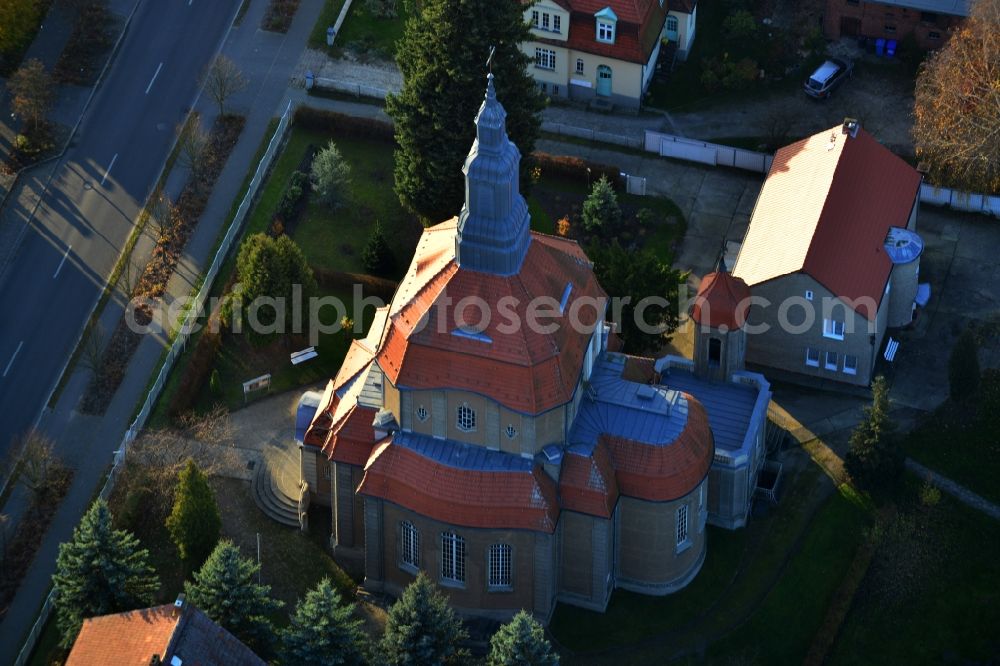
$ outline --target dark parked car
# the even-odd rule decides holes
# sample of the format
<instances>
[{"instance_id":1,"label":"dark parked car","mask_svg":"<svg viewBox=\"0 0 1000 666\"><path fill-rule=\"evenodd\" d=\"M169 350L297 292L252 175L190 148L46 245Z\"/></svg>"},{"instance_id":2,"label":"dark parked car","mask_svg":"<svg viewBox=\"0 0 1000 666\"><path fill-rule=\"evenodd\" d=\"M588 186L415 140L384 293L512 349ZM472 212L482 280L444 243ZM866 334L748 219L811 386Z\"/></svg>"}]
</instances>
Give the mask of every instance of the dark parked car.
<instances>
[{"instance_id":1,"label":"dark parked car","mask_svg":"<svg viewBox=\"0 0 1000 666\"><path fill-rule=\"evenodd\" d=\"M827 60L818 67L807 80L804 85L804 89L807 94L815 98L822 99L828 98L836 87L853 74L853 63L836 58L832 58Z\"/></svg>"}]
</instances>

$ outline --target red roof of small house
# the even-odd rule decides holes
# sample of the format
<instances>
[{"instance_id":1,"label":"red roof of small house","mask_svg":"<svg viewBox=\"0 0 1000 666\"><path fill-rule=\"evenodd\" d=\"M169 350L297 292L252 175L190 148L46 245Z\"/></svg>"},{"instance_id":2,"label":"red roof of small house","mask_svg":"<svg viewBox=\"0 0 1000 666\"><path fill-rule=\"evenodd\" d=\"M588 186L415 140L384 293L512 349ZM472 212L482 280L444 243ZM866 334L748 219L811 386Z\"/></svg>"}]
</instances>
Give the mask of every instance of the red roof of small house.
<instances>
[{"instance_id":1,"label":"red roof of small house","mask_svg":"<svg viewBox=\"0 0 1000 666\"><path fill-rule=\"evenodd\" d=\"M573 307L577 299L582 305L606 297L593 273L591 264L575 242L532 232L532 240L519 274L505 276L459 268L454 259L456 219L425 230L409 269L390 305L387 325L375 358L393 385L414 389L459 389L481 393L511 409L534 415L569 401L579 379L586 348L598 318L596 306ZM482 316L475 306L458 313L454 309L466 299L480 299L490 310L488 324L473 336L463 335L459 322L479 323ZM529 305L541 298L547 299L546 311L556 316L538 319L540 324L557 324L553 332L542 331L543 326L529 326ZM571 313L581 325L571 326ZM510 326L512 315L522 324ZM566 303L561 315L558 310L563 299Z\"/></svg>"},{"instance_id":2,"label":"red roof of small house","mask_svg":"<svg viewBox=\"0 0 1000 666\"><path fill-rule=\"evenodd\" d=\"M263 666L264 662L229 632L213 622L199 610L187 604L182 609L172 604L85 619L66 662L66 666L150 666L155 656L162 664L169 664L175 656L186 665L199 666Z\"/></svg>"},{"instance_id":3,"label":"red roof of small house","mask_svg":"<svg viewBox=\"0 0 1000 666\"><path fill-rule=\"evenodd\" d=\"M879 143L868 132L859 128L854 138L839 125L780 149L776 154L758 199L733 272L751 286L798 271L809 275L836 296L853 302L856 310L871 321L878 311L857 299L871 299L877 305L881 302L892 265L883 246L890 227L906 228L922 179L916 170Z\"/></svg>"},{"instance_id":4,"label":"red roof of small house","mask_svg":"<svg viewBox=\"0 0 1000 666\"><path fill-rule=\"evenodd\" d=\"M684 497L694 490L707 474L714 458L714 440L705 409L696 399L685 393L688 404L687 422L681 434L667 446L651 446L619 437L603 435L598 440L607 446L615 470L619 492L630 497L652 501L667 501Z\"/></svg>"},{"instance_id":5,"label":"red roof of small house","mask_svg":"<svg viewBox=\"0 0 1000 666\"><path fill-rule=\"evenodd\" d=\"M746 322L749 308L750 289L743 280L725 271L708 273L701 281L691 312L691 317L697 324L718 329L734 330L741 329Z\"/></svg>"},{"instance_id":6,"label":"red roof of small house","mask_svg":"<svg viewBox=\"0 0 1000 666\"><path fill-rule=\"evenodd\" d=\"M683 13L692 14L697 4L697 0L668 0L669 11L673 11Z\"/></svg>"},{"instance_id":7,"label":"red roof of small house","mask_svg":"<svg viewBox=\"0 0 1000 666\"><path fill-rule=\"evenodd\" d=\"M642 64L647 64L656 45L668 11L656 0L569 0L570 22L567 41L547 39L537 33L533 35L533 40L606 57ZM596 13L610 7L617 17L614 43L599 42L596 38Z\"/></svg>"},{"instance_id":8,"label":"red roof of small house","mask_svg":"<svg viewBox=\"0 0 1000 666\"><path fill-rule=\"evenodd\" d=\"M590 455L575 452L571 449L563 456L558 489L561 508L604 518L610 518L619 495L617 482L609 454L605 445L598 442Z\"/></svg>"},{"instance_id":9,"label":"red roof of small house","mask_svg":"<svg viewBox=\"0 0 1000 666\"><path fill-rule=\"evenodd\" d=\"M530 471L502 471L461 469L438 462L409 448L386 441L374 450L365 467L365 472L357 493L380 498L441 522L473 528L518 529L553 532L558 521L559 507L555 483L535 464Z\"/></svg>"}]
</instances>

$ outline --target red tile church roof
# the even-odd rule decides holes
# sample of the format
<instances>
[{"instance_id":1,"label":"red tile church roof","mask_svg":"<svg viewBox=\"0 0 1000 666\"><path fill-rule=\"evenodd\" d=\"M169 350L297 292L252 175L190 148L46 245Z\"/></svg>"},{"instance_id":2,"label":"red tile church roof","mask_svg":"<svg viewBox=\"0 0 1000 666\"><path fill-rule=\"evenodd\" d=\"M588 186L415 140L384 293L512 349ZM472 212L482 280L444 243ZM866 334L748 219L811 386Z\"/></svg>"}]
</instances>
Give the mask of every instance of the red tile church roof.
<instances>
[{"instance_id":1,"label":"red tile church roof","mask_svg":"<svg viewBox=\"0 0 1000 666\"><path fill-rule=\"evenodd\" d=\"M555 483L536 465L529 471L501 471L461 469L443 464L403 446L386 441L374 450L365 468L365 473L357 493L384 499L441 522L464 527L503 529L524 529L553 533L558 519L559 507Z\"/></svg>"},{"instance_id":2,"label":"red tile church roof","mask_svg":"<svg viewBox=\"0 0 1000 666\"><path fill-rule=\"evenodd\" d=\"M691 493L705 477L714 459L714 439L704 407L690 395L684 394L688 402L687 422L683 431L671 444L663 446L651 446L618 437L603 435L598 440L608 446L620 493L631 497L652 501L667 501L677 499Z\"/></svg>"},{"instance_id":3,"label":"red tile church roof","mask_svg":"<svg viewBox=\"0 0 1000 666\"><path fill-rule=\"evenodd\" d=\"M563 457L559 483L559 496L561 508L610 519L618 499L619 493L615 472L606 446L599 443L593 450L592 454L576 453L570 450Z\"/></svg>"},{"instance_id":4,"label":"red tile church roof","mask_svg":"<svg viewBox=\"0 0 1000 666\"><path fill-rule=\"evenodd\" d=\"M454 262L454 241L457 228L454 219L426 230L409 270L395 296L389 312L389 322L375 358L393 385L414 389L460 389L480 393L517 412L537 414L569 401L578 382L586 348L597 319L596 307L581 307L578 312L582 331L569 324L574 302L584 297L596 300L605 296L592 271L592 266L575 242L533 233L527 256L518 275L504 276L462 269ZM478 339L456 336L456 306L468 298L479 298L490 306L490 320ZM535 299L546 297L555 314L569 284L569 297L562 315L538 320L543 324L558 323L556 331L543 333L527 325L529 305ZM477 308L465 309L465 321L475 324L481 318ZM508 312L516 315L522 325L509 327ZM506 301L512 305L509 309L498 307Z\"/></svg>"},{"instance_id":5,"label":"red tile church roof","mask_svg":"<svg viewBox=\"0 0 1000 666\"><path fill-rule=\"evenodd\" d=\"M714 328L725 327L729 331L741 329L746 322L749 309L751 290L743 280L725 271L706 274L701 282L691 312L691 317L697 324Z\"/></svg>"}]
</instances>

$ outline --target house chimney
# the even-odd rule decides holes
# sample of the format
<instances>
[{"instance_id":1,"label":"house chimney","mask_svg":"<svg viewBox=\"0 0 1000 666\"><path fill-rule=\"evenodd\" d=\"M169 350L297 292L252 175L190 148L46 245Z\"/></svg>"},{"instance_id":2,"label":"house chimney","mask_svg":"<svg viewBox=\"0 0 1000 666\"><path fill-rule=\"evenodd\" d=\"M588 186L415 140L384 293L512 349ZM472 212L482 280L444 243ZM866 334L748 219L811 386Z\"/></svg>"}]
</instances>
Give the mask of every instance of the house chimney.
<instances>
[{"instance_id":1,"label":"house chimney","mask_svg":"<svg viewBox=\"0 0 1000 666\"><path fill-rule=\"evenodd\" d=\"M860 122L854 118L845 118L843 125L843 133L850 136L852 138L856 138L858 130L860 129Z\"/></svg>"}]
</instances>

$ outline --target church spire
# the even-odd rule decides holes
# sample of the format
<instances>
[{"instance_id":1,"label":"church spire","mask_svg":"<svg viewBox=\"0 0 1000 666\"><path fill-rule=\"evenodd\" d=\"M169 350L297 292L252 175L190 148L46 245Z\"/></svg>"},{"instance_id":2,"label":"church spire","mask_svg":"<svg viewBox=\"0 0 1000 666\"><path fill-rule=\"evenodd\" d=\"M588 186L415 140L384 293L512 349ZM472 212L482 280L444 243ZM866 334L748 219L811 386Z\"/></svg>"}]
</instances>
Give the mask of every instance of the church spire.
<instances>
[{"instance_id":1,"label":"church spire","mask_svg":"<svg viewBox=\"0 0 1000 666\"><path fill-rule=\"evenodd\" d=\"M519 192L519 169L520 153L507 136L505 128L506 113L496 96L492 71L487 77L487 87L485 97L476 117L476 138L463 167L466 182L465 202L459 218L456 246L456 261L461 266L471 270L511 276L519 271L530 242L530 224L526 202Z\"/></svg>"}]
</instances>

